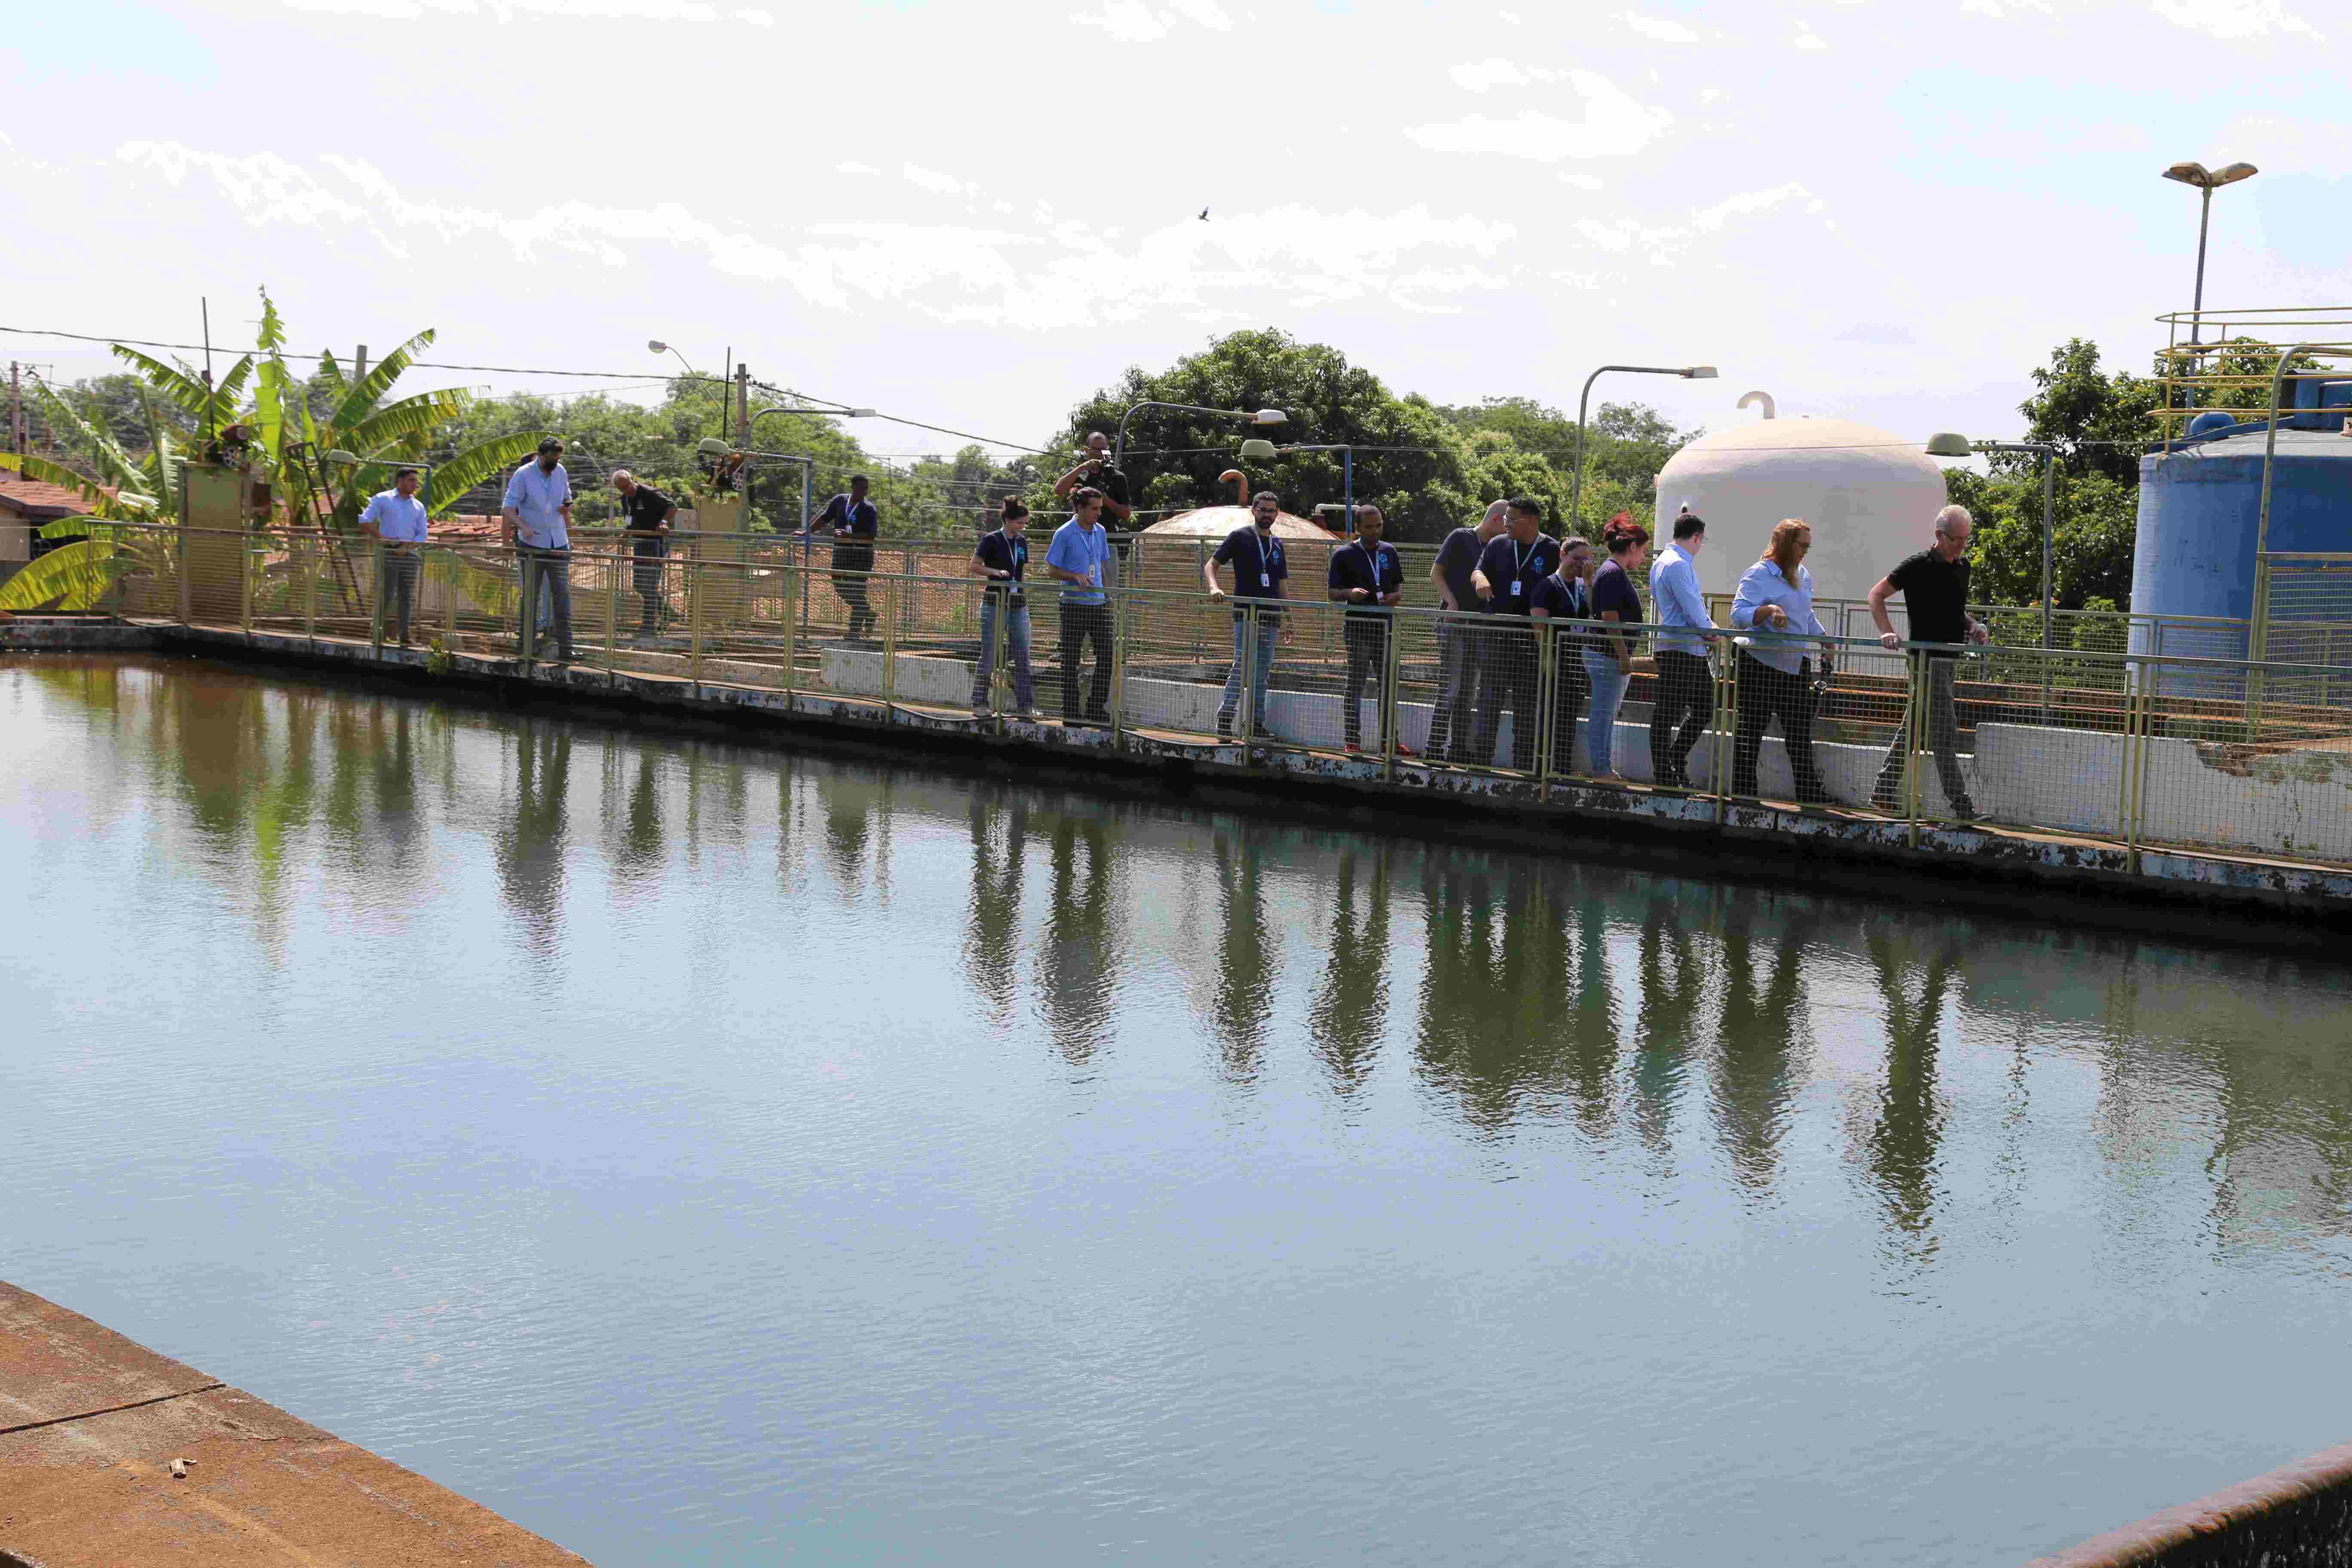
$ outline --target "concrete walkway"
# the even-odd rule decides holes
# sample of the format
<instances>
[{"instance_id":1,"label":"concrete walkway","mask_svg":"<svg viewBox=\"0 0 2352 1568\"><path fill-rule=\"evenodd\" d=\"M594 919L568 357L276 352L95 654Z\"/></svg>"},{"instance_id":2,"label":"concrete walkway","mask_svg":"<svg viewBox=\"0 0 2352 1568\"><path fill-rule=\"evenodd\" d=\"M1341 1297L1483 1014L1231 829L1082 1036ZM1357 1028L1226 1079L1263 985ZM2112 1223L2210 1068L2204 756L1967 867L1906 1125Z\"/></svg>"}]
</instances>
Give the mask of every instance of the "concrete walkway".
<instances>
[{"instance_id":1,"label":"concrete walkway","mask_svg":"<svg viewBox=\"0 0 2352 1568\"><path fill-rule=\"evenodd\" d=\"M115 1568L127 1564L409 1568L413 1565L536 1568L585 1561L430 1481L38 1297L0 1281L0 1568ZM173 1459L188 1460L184 1479L172 1475Z\"/></svg>"}]
</instances>

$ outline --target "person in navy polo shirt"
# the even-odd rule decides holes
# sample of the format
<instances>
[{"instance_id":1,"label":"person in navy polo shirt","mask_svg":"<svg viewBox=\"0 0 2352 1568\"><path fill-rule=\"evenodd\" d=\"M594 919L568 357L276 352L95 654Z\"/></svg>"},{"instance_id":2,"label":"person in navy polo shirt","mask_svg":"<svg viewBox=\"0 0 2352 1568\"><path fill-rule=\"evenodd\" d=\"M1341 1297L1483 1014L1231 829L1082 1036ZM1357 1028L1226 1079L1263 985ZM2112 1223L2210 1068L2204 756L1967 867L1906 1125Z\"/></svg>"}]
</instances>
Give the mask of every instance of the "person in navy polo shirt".
<instances>
[{"instance_id":1,"label":"person in navy polo shirt","mask_svg":"<svg viewBox=\"0 0 2352 1568\"><path fill-rule=\"evenodd\" d=\"M1232 531L1201 570L1211 599L1223 603L1230 597L1216 578L1216 567L1229 564L1235 577L1232 597L1258 603L1257 632L1252 677L1251 731L1254 738L1273 739L1265 721L1266 691L1278 634L1284 626L1278 602L1284 598L1287 569L1284 546L1272 531L1280 509L1278 499L1270 490L1252 497L1253 523ZM1230 739L1245 666L1249 620L1246 610L1237 605L1234 618L1234 661L1224 686L1217 719L1219 739Z\"/></svg>"},{"instance_id":2,"label":"person in navy polo shirt","mask_svg":"<svg viewBox=\"0 0 2352 1568\"><path fill-rule=\"evenodd\" d=\"M1343 698L1345 750L1351 753L1360 752L1360 704L1369 676L1378 669L1386 689L1391 611L1402 599L1402 564L1396 549L1383 542L1384 518L1378 506L1367 503L1356 507L1357 539L1334 552L1327 575L1329 599L1348 605L1342 627L1348 662ZM1398 755L1416 754L1399 739Z\"/></svg>"},{"instance_id":3,"label":"person in navy polo shirt","mask_svg":"<svg viewBox=\"0 0 2352 1568\"><path fill-rule=\"evenodd\" d=\"M1487 631L1476 734L1470 763L1481 765L1492 761L1504 706L1514 714L1513 766L1522 772L1533 769L1538 725L1538 653L1530 619L1538 584L1559 566L1559 542L1541 531L1541 505L1530 497L1517 497L1509 500L1507 531L1489 542L1472 574L1472 587L1496 625Z\"/></svg>"},{"instance_id":4,"label":"person in navy polo shirt","mask_svg":"<svg viewBox=\"0 0 2352 1568\"><path fill-rule=\"evenodd\" d=\"M878 510L868 499L868 477L854 474L849 492L835 495L811 526L830 526L833 531L832 580L836 593L847 608L845 640L856 641L879 624L869 600L869 575L875 563L875 542L878 534Z\"/></svg>"},{"instance_id":5,"label":"person in navy polo shirt","mask_svg":"<svg viewBox=\"0 0 2352 1568\"><path fill-rule=\"evenodd\" d=\"M1034 716L1034 691L1030 656L1030 624L1023 586L1028 550L1024 538L1029 509L1019 500L1008 497L1002 505L1000 528L982 538L966 573L990 580L982 601L980 648L971 703L975 714L986 711L995 655L995 636L1000 620L1004 626L1016 710L1024 716Z\"/></svg>"}]
</instances>

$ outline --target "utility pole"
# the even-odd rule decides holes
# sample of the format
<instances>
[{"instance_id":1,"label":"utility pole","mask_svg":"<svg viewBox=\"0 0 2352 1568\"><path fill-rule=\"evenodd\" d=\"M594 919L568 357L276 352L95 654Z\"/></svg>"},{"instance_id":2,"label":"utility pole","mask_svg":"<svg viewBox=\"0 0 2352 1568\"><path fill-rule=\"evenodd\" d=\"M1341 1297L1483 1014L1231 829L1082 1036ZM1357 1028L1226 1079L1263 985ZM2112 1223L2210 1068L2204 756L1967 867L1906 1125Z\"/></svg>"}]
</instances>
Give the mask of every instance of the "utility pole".
<instances>
[{"instance_id":1,"label":"utility pole","mask_svg":"<svg viewBox=\"0 0 2352 1568\"><path fill-rule=\"evenodd\" d=\"M742 433L747 445L749 437L748 384L748 365L739 363L735 371L735 397L736 401L735 427Z\"/></svg>"},{"instance_id":2,"label":"utility pole","mask_svg":"<svg viewBox=\"0 0 2352 1568\"><path fill-rule=\"evenodd\" d=\"M10 369L10 450L21 457L25 449L25 430L22 413L20 377L20 367L17 362L12 362Z\"/></svg>"},{"instance_id":3,"label":"utility pole","mask_svg":"<svg viewBox=\"0 0 2352 1568\"><path fill-rule=\"evenodd\" d=\"M354 385L366 377L368 367L368 346L362 342L357 348L353 363L354 366L352 381Z\"/></svg>"}]
</instances>

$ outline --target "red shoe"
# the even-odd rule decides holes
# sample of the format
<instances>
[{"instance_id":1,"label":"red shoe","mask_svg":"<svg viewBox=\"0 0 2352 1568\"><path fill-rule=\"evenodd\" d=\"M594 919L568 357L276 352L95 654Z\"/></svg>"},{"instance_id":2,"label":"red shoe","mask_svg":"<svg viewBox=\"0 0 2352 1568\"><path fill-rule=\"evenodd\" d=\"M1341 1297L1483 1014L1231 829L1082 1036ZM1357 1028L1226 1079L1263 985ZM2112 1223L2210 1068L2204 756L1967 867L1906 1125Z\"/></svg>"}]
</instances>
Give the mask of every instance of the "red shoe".
<instances>
[{"instance_id":1,"label":"red shoe","mask_svg":"<svg viewBox=\"0 0 2352 1568\"><path fill-rule=\"evenodd\" d=\"M1399 758L1417 758L1420 754L1417 751L1401 741L1396 743L1395 753Z\"/></svg>"},{"instance_id":2,"label":"red shoe","mask_svg":"<svg viewBox=\"0 0 2352 1568\"><path fill-rule=\"evenodd\" d=\"M1361 755L1362 748L1359 742L1345 742L1343 749L1347 755Z\"/></svg>"}]
</instances>

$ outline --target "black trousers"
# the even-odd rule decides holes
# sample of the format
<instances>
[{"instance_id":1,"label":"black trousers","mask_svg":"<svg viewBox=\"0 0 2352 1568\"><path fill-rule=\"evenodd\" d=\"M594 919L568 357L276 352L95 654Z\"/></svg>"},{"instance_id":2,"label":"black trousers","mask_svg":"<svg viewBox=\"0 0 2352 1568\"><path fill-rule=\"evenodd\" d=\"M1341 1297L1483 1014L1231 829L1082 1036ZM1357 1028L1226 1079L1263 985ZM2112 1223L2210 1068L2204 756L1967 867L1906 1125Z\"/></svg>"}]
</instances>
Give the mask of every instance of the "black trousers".
<instances>
[{"instance_id":1,"label":"black trousers","mask_svg":"<svg viewBox=\"0 0 2352 1568\"><path fill-rule=\"evenodd\" d=\"M1366 685L1376 673L1381 680L1384 696L1388 695L1386 687L1389 626L1384 619L1349 616L1343 623L1343 636L1348 661L1344 692L1344 740L1350 745L1360 744L1360 706Z\"/></svg>"},{"instance_id":2,"label":"black trousers","mask_svg":"<svg viewBox=\"0 0 2352 1568\"><path fill-rule=\"evenodd\" d=\"M1063 718L1073 721L1080 717L1077 700L1081 642L1091 641L1095 658L1090 692L1084 716L1098 720L1107 719L1113 668L1113 624L1108 605L1065 603L1059 606L1061 634L1059 654L1063 690Z\"/></svg>"},{"instance_id":3,"label":"black trousers","mask_svg":"<svg viewBox=\"0 0 2352 1568\"><path fill-rule=\"evenodd\" d=\"M1470 756L1475 732L1475 710L1481 670L1483 637L1471 627L1449 621L1439 627L1441 686L1432 714L1427 751L1431 758L1460 763L1475 763L1483 765L1489 758Z\"/></svg>"},{"instance_id":4,"label":"black trousers","mask_svg":"<svg viewBox=\"0 0 2352 1568\"><path fill-rule=\"evenodd\" d=\"M1573 773L1573 754L1579 716L1591 694L1591 681L1582 663L1580 640L1564 635L1557 639L1557 668L1555 683L1551 767L1556 773Z\"/></svg>"},{"instance_id":5,"label":"black trousers","mask_svg":"<svg viewBox=\"0 0 2352 1568\"><path fill-rule=\"evenodd\" d=\"M644 610L641 625L642 632L649 635L656 632L662 606L664 569L662 557L640 555L635 558L633 568L635 589L643 601Z\"/></svg>"},{"instance_id":6,"label":"black trousers","mask_svg":"<svg viewBox=\"0 0 2352 1568\"><path fill-rule=\"evenodd\" d=\"M1768 724L1777 718L1781 726L1800 804L1826 805L1830 797L1817 768L1812 747L1812 662L1804 659L1796 674L1784 673L1743 652L1738 668L1738 719L1734 750L1732 793L1751 798L1758 795L1757 760Z\"/></svg>"},{"instance_id":7,"label":"black trousers","mask_svg":"<svg viewBox=\"0 0 2352 1568\"><path fill-rule=\"evenodd\" d=\"M386 546L382 558L383 576L379 590L379 601L395 622L397 641L404 646L408 642L415 587L421 567L421 557L414 552ZM388 617L380 614L379 621Z\"/></svg>"},{"instance_id":8,"label":"black trousers","mask_svg":"<svg viewBox=\"0 0 2352 1568\"><path fill-rule=\"evenodd\" d=\"M849 610L845 636L854 639L871 630L879 621L869 604L867 576L874 565L875 547L870 542L846 542L835 544L832 563L832 581L836 593Z\"/></svg>"},{"instance_id":9,"label":"black trousers","mask_svg":"<svg viewBox=\"0 0 2352 1568\"><path fill-rule=\"evenodd\" d=\"M1497 615L1496 621L1511 620L1517 624L1479 629L1483 644L1477 721L1472 756L1465 760L1473 765L1487 765L1493 758L1504 707L1508 706L1514 717L1512 767L1522 772L1533 770L1538 724L1536 699L1538 687L1538 647L1532 628L1523 621Z\"/></svg>"},{"instance_id":10,"label":"black trousers","mask_svg":"<svg viewBox=\"0 0 2352 1568\"><path fill-rule=\"evenodd\" d=\"M1656 654L1657 689L1650 726L1650 744L1654 780L1663 785L1686 781L1688 757L1714 716L1714 682L1707 659L1704 656L1663 649Z\"/></svg>"}]
</instances>

